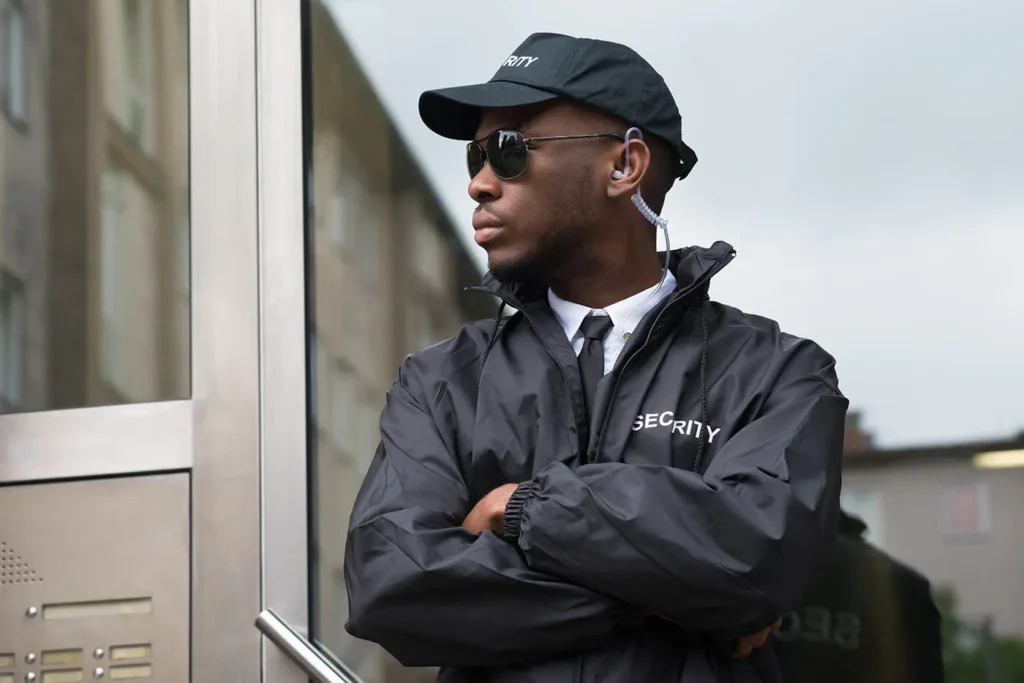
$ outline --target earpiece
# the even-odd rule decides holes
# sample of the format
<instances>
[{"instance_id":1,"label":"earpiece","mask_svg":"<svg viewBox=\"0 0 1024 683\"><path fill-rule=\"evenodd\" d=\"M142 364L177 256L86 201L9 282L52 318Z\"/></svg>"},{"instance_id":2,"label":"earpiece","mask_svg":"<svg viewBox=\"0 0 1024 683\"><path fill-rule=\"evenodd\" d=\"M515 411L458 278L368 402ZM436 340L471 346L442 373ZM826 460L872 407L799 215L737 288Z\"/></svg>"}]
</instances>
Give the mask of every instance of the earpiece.
<instances>
[{"instance_id":1,"label":"earpiece","mask_svg":"<svg viewBox=\"0 0 1024 683\"><path fill-rule=\"evenodd\" d=\"M614 170L611 176L613 180L617 180L625 178L630 172L630 159L628 145L631 136L635 135L637 139L642 140L643 138L641 131L637 128L634 127L629 129L624 137L624 142L626 143L625 166L625 170Z\"/></svg>"}]
</instances>

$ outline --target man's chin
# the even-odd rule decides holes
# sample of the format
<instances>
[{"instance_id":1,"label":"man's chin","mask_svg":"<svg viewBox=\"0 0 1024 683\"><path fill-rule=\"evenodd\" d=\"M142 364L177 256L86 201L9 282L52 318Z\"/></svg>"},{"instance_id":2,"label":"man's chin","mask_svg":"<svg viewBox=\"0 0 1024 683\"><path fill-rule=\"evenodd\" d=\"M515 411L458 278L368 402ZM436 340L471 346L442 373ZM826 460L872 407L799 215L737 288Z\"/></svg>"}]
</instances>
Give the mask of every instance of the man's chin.
<instances>
[{"instance_id":1,"label":"man's chin","mask_svg":"<svg viewBox=\"0 0 1024 683\"><path fill-rule=\"evenodd\" d=\"M500 282L508 284L542 284L546 279L541 271L533 260L520 256L503 258L491 253L488 260L488 268L492 276Z\"/></svg>"}]
</instances>

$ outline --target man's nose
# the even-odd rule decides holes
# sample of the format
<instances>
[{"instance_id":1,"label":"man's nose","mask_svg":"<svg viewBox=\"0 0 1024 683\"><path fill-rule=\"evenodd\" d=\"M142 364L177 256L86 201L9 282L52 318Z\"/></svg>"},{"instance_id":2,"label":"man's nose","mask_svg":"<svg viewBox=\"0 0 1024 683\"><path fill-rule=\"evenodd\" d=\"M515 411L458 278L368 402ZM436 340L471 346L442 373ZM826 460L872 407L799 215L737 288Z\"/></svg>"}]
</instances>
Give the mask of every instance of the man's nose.
<instances>
[{"instance_id":1,"label":"man's nose","mask_svg":"<svg viewBox=\"0 0 1024 683\"><path fill-rule=\"evenodd\" d=\"M479 203L499 198L501 196L502 182L494 173L489 163L485 163L481 169L471 180L468 189L469 194L472 199Z\"/></svg>"}]
</instances>

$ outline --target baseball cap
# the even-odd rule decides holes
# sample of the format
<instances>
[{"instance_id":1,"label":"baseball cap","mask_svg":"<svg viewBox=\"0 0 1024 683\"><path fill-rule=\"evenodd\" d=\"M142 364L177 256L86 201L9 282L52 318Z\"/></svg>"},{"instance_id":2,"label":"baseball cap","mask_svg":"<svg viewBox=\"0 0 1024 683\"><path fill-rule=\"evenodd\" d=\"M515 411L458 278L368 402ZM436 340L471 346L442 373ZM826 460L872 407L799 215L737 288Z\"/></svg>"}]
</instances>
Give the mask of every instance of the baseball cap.
<instances>
[{"instance_id":1,"label":"baseball cap","mask_svg":"<svg viewBox=\"0 0 1024 683\"><path fill-rule=\"evenodd\" d=\"M643 132L661 138L675 151L679 159L678 178L685 178L698 160L694 151L682 141L682 121L677 105L663 78L643 57L627 46L607 41L574 37L553 33L536 33L531 35L504 61L491 79L485 83L432 90L423 93L419 100L420 117L429 129L441 136L457 140L473 140L484 109L532 105L563 98L582 102L640 128Z\"/></svg>"}]
</instances>

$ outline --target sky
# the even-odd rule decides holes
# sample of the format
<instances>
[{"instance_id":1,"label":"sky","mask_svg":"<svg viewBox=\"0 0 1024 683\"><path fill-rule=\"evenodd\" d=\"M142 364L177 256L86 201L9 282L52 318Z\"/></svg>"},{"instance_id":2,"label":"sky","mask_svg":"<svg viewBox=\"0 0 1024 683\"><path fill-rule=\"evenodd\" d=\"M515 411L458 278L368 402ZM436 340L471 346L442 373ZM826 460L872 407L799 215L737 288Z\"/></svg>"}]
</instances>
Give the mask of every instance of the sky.
<instances>
[{"instance_id":1,"label":"sky","mask_svg":"<svg viewBox=\"0 0 1024 683\"><path fill-rule=\"evenodd\" d=\"M1017 268L1024 248L1024 39L1024 3L1019 0L915 0L824 3L819 0L586 1L326 0L404 138L421 163L469 249L484 263L486 255L473 244L463 144L433 136L418 119L417 100L423 90L486 81L530 32L549 31L627 43L654 65L673 91L683 117L683 137L701 158L691 176L674 187L662 214L669 222L673 247L724 240L736 247L737 259L715 279L710 293L714 299L778 320L785 331L815 340L836 357L841 387L882 448L1009 437L1024 430L1024 268Z\"/></svg>"}]
</instances>

